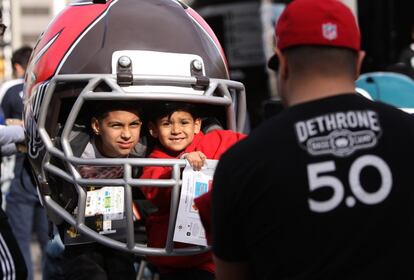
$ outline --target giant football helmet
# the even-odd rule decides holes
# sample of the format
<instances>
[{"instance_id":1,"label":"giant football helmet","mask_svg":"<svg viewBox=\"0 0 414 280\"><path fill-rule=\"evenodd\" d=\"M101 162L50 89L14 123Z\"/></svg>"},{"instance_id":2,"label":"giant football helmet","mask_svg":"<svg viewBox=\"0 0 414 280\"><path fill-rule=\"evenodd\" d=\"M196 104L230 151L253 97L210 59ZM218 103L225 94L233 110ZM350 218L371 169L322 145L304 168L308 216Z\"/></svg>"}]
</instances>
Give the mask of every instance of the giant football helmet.
<instances>
[{"instance_id":1,"label":"giant football helmet","mask_svg":"<svg viewBox=\"0 0 414 280\"><path fill-rule=\"evenodd\" d=\"M29 157L37 182L41 201L46 208L50 219L57 225L65 223L70 226L69 233L76 237L80 235L114 248L142 255L175 255L194 254L205 251L205 247L174 248L172 238L178 205L181 180L180 170L185 164L185 160L157 160L145 158L106 158L88 159L82 158L74 151L76 131L85 126L82 119L86 112L94 109L94 103L105 100L140 102L185 101L210 106L224 128L239 131L243 131L245 115L245 98L244 87L241 83L229 80L226 62L223 51L215 35L206 23L195 11L176 0L122 0L96 1L78 0L68 5L50 24L37 43L27 70L24 96L25 102L24 115ZM133 189L141 186L172 187L170 224L165 248L150 248L144 243L137 242L134 233L132 198ZM122 219L125 234L123 239L112 237L111 232L99 231L96 226L91 226L85 213L88 186L102 187L114 186L122 190L124 201L124 211ZM105 166L122 166L125 172L122 178L112 179L97 179L83 178L77 170L78 165ZM132 175L132 168L146 165L160 165L173 167L172 179L142 181Z\"/></svg>"}]
</instances>

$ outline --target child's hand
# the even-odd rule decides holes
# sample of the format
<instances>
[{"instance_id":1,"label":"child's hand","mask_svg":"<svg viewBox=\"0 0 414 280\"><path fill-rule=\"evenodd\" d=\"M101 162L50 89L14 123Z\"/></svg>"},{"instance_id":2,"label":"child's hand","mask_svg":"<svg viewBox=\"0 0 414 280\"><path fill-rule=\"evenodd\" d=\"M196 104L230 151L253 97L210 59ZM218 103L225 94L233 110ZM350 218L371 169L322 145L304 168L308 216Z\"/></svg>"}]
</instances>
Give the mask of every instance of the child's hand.
<instances>
[{"instance_id":1,"label":"child's hand","mask_svg":"<svg viewBox=\"0 0 414 280\"><path fill-rule=\"evenodd\" d=\"M194 151L196 152L191 152L186 154L184 158L188 161L193 168L193 169L197 171L201 170L201 169L205 162L206 158L206 157L203 153L199 151Z\"/></svg>"}]
</instances>

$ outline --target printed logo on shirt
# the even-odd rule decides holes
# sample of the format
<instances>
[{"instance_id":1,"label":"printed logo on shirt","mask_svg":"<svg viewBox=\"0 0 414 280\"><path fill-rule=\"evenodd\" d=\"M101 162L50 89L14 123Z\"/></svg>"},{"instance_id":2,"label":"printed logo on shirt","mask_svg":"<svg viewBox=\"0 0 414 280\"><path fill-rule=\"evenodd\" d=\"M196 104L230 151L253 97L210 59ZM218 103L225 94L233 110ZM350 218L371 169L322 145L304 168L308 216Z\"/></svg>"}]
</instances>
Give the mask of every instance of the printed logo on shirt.
<instances>
[{"instance_id":1,"label":"printed logo on shirt","mask_svg":"<svg viewBox=\"0 0 414 280\"><path fill-rule=\"evenodd\" d=\"M361 111L357 111L337 112L318 116L307 120L296 122L294 126L299 145L310 154L315 156L331 154L338 157L346 157L358 150L371 148L376 146L381 135L381 128L377 113L370 110L365 110Z\"/></svg>"}]
</instances>

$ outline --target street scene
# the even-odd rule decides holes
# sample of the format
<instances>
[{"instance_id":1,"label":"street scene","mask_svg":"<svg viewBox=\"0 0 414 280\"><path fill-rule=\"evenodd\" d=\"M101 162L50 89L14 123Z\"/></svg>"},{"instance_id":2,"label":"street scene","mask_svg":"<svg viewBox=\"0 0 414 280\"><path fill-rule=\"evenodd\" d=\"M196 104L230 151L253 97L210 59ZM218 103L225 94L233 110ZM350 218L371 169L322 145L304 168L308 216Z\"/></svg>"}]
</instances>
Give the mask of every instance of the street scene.
<instances>
[{"instance_id":1,"label":"street scene","mask_svg":"<svg viewBox=\"0 0 414 280\"><path fill-rule=\"evenodd\" d=\"M97 279L170 280L323 279L410 279L414 277L409 256L414 246L410 233L414 233L412 171L405 158L414 155L414 2L388 0L0 0L0 145L1 149L0 278L24 280Z\"/></svg>"}]
</instances>

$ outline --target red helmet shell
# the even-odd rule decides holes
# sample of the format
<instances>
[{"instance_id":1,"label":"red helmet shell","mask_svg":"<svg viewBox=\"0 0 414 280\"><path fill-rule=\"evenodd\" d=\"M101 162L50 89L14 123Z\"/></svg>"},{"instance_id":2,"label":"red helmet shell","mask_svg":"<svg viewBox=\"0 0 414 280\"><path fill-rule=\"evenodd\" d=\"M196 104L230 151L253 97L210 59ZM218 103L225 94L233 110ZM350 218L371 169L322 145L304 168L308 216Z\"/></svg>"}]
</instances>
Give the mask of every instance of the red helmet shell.
<instances>
[{"instance_id":1,"label":"red helmet shell","mask_svg":"<svg viewBox=\"0 0 414 280\"><path fill-rule=\"evenodd\" d=\"M30 64L26 82L26 95L30 96L34 85L47 80L57 74L100 74L111 73L111 59L112 53L118 50L144 50L194 54L202 57L206 68L206 77L227 79L228 75L226 62L223 51L214 33L204 20L192 9L174 0L111 0L104 4L93 4L89 1L79 1L70 5L57 16L42 35L34 50Z\"/></svg>"}]
</instances>

